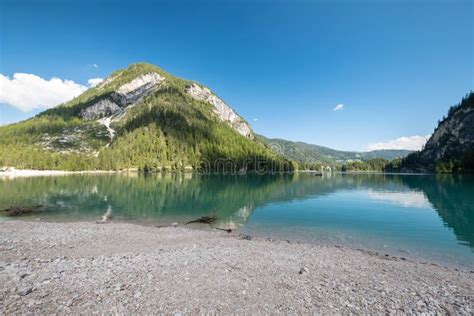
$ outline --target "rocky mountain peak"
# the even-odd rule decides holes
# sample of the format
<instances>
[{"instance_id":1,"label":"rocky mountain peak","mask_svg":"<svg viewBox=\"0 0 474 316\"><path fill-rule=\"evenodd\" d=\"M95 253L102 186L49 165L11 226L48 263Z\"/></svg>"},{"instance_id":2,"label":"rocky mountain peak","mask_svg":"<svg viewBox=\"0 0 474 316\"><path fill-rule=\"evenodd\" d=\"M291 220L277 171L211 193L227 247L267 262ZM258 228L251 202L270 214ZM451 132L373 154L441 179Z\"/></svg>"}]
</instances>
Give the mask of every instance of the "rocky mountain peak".
<instances>
[{"instance_id":1,"label":"rocky mountain peak","mask_svg":"<svg viewBox=\"0 0 474 316\"><path fill-rule=\"evenodd\" d=\"M117 94L122 96L128 100L133 100L137 96L143 95L143 93L148 91L154 87L160 84L166 79L158 73L148 73L139 76L130 82L123 85L118 88Z\"/></svg>"}]
</instances>

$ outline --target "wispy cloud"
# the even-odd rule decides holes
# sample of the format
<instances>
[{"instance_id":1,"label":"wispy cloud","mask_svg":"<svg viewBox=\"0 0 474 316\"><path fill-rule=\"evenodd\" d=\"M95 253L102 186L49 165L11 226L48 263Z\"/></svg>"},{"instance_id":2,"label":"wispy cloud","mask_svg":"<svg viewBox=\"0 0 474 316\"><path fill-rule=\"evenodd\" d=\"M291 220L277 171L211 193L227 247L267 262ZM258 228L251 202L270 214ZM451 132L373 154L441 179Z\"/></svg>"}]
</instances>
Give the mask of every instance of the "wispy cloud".
<instances>
[{"instance_id":1,"label":"wispy cloud","mask_svg":"<svg viewBox=\"0 0 474 316\"><path fill-rule=\"evenodd\" d=\"M83 85L70 80L65 80L55 77L48 80L34 74L22 73L15 73L11 78L0 73L0 103L4 103L17 108L24 112L28 112L35 109L47 109L70 100L75 97L81 94L91 86L98 83L99 78L89 79L89 86Z\"/></svg>"},{"instance_id":2,"label":"wispy cloud","mask_svg":"<svg viewBox=\"0 0 474 316\"><path fill-rule=\"evenodd\" d=\"M253 118L254 123L255 122L258 121L258 118Z\"/></svg>"},{"instance_id":3,"label":"wispy cloud","mask_svg":"<svg viewBox=\"0 0 474 316\"><path fill-rule=\"evenodd\" d=\"M424 145L427 141L431 135L427 135L425 136L412 136L402 137L391 140L384 142L380 142L368 145L367 148L368 150L395 149L420 150L421 150Z\"/></svg>"},{"instance_id":4,"label":"wispy cloud","mask_svg":"<svg viewBox=\"0 0 474 316\"><path fill-rule=\"evenodd\" d=\"M93 65L92 63L92 67L97 68L98 68L98 65L94 63Z\"/></svg>"},{"instance_id":5,"label":"wispy cloud","mask_svg":"<svg viewBox=\"0 0 474 316\"><path fill-rule=\"evenodd\" d=\"M345 107L345 105L343 104L338 104L331 110L334 111L340 111L344 109Z\"/></svg>"},{"instance_id":6,"label":"wispy cloud","mask_svg":"<svg viewBox=\"0 0 474 316\"><path fill-rule=\"evenodd\" d=\"M93 78L88 80L88 83L90 87L94 87L98 85L99 84L105 80L102 78Z\"/></svg>"}]
</instances>

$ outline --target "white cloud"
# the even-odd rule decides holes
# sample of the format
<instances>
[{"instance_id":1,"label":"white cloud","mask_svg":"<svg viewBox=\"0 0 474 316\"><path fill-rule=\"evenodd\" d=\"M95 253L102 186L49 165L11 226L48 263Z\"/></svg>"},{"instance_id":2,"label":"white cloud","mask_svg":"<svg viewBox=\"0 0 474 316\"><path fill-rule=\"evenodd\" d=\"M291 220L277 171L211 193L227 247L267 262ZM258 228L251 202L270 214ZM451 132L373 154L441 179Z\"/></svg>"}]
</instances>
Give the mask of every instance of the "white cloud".
<instances>
[{"instance_id":1,"label":"white cloud","mask_svg":"<svg viewBox=\"0 0 474 316\"><path fill-rule=\"evenodd\" d=\"M97 68L98 68L98 65L96 64L92 64L92 67Z\"/></svg>"},{"instance_id":2,"label":"white cloud","mask_svg":"<svg viewBox=\"0 0 474 316\"><path fill-rule=\"evenodd\" d=\"M258 121L258 118L253 118L254 123L255 122Z\"/></svg>"},{"instance_id":3,"label":"white cloud","mask_svg":"<svg viewBox=\"0 0 474 316\"><path fill-rule=\"evenodd\" d=\"M414 136L402 137L392 140L385 142L381 142L373 144L369 144L367 147L369 151L373 150L390 149L399 149L418 150L422 149L422 148L429 138L430 134L425 136Z\"/></svg>"},{"instance_id":4,"label":"white cloud","mask_svg":"<svg viewBox=\"0 0 474 316\"><path fill-rule=\"evenodd\" d=\"M90 87L94 87L98 85L99 84L105 80L102 78L93 78L88 80L88 83Z\"/></svg>"},{"instance_id":5,"label":"white cloud","mask_svg":"<svg viewBox=\"0 0 474 316\"><path fill-rule=\"evenodd\" d=\"M390 202L394 204L398 204L404 207L429 208L433 207L423 192L415 191L395 192L375 191L369 188L368 194L371 199Z\"/></svg>"},{"instance_id":6,"label":"white cloud","mask_svg":"<svg viewBox=\"0 0 474 316\"><path fill-rule=\"evenodd\" d=\"M344 104L339 104L335 106L332 110L333 111L339 111L344 109Z\"/></svg>"},{"instance_id":7,"label":"white cloud","mask_svg":"<svg viewBox=\"0 0 474 316\"><path fill-rule=\"evenodd\" d=\"M36 109L47 109L70 100L79 95L90 87L82 85L70 80L65 80L55 77L48 80L33 74L23 73L15 73L12 79L0 73L0 103L5 103L26 112ZM98 83L99 78L89 79L89 85L92 86Z\"/></svg>"}]
</instances>

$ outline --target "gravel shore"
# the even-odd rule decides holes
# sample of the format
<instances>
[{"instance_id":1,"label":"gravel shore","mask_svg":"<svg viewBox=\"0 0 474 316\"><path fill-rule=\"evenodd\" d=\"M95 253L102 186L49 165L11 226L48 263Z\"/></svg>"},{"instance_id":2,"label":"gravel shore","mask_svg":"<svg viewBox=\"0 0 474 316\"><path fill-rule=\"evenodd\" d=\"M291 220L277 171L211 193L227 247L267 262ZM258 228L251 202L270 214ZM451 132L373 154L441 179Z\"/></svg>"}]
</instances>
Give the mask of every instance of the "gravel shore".
<instances>
[{"instance_id":1,"label":"gravel shore","mask_svg":"<svg viewBox=\"0 0 474 316\"><path fill-rule=\"evenodd\" d=\"M0 314L21 313L169 313L178 314L215 313L221 314L325 313L414 313L473 314L474 273L467 272L349 249L253 239L218 231L201 231L178 227L160 228L117 223L99 225L94 223L54 223L11 221L2 221L0 227Z\"/></svg>"}]
</instances>

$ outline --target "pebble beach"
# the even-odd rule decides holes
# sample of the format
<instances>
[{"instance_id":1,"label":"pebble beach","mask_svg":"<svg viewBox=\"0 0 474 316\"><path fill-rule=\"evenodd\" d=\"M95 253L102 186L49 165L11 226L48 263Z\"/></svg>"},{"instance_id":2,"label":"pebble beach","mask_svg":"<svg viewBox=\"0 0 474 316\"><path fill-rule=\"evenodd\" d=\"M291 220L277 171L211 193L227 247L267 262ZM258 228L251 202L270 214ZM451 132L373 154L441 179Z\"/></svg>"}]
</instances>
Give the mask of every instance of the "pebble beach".
<instances>
[{"instance_id":1,"label":"pebble beach","mask_svg":"<svg viewBox=\"0 0 474 316\"><path fill-rule=\"evenodd\" d=\"M474 273L357 250L333 247L263 240L220 231L204 231L180 227L150 227L121 223L96 224L87 222L71 223L57 223L14 221L1 221L0 226L0 308L3 313L160 313L183 314L210 313L259 313L263 314L314 313L414 313L473 314Z\"/></svg>"}]
</instances>

